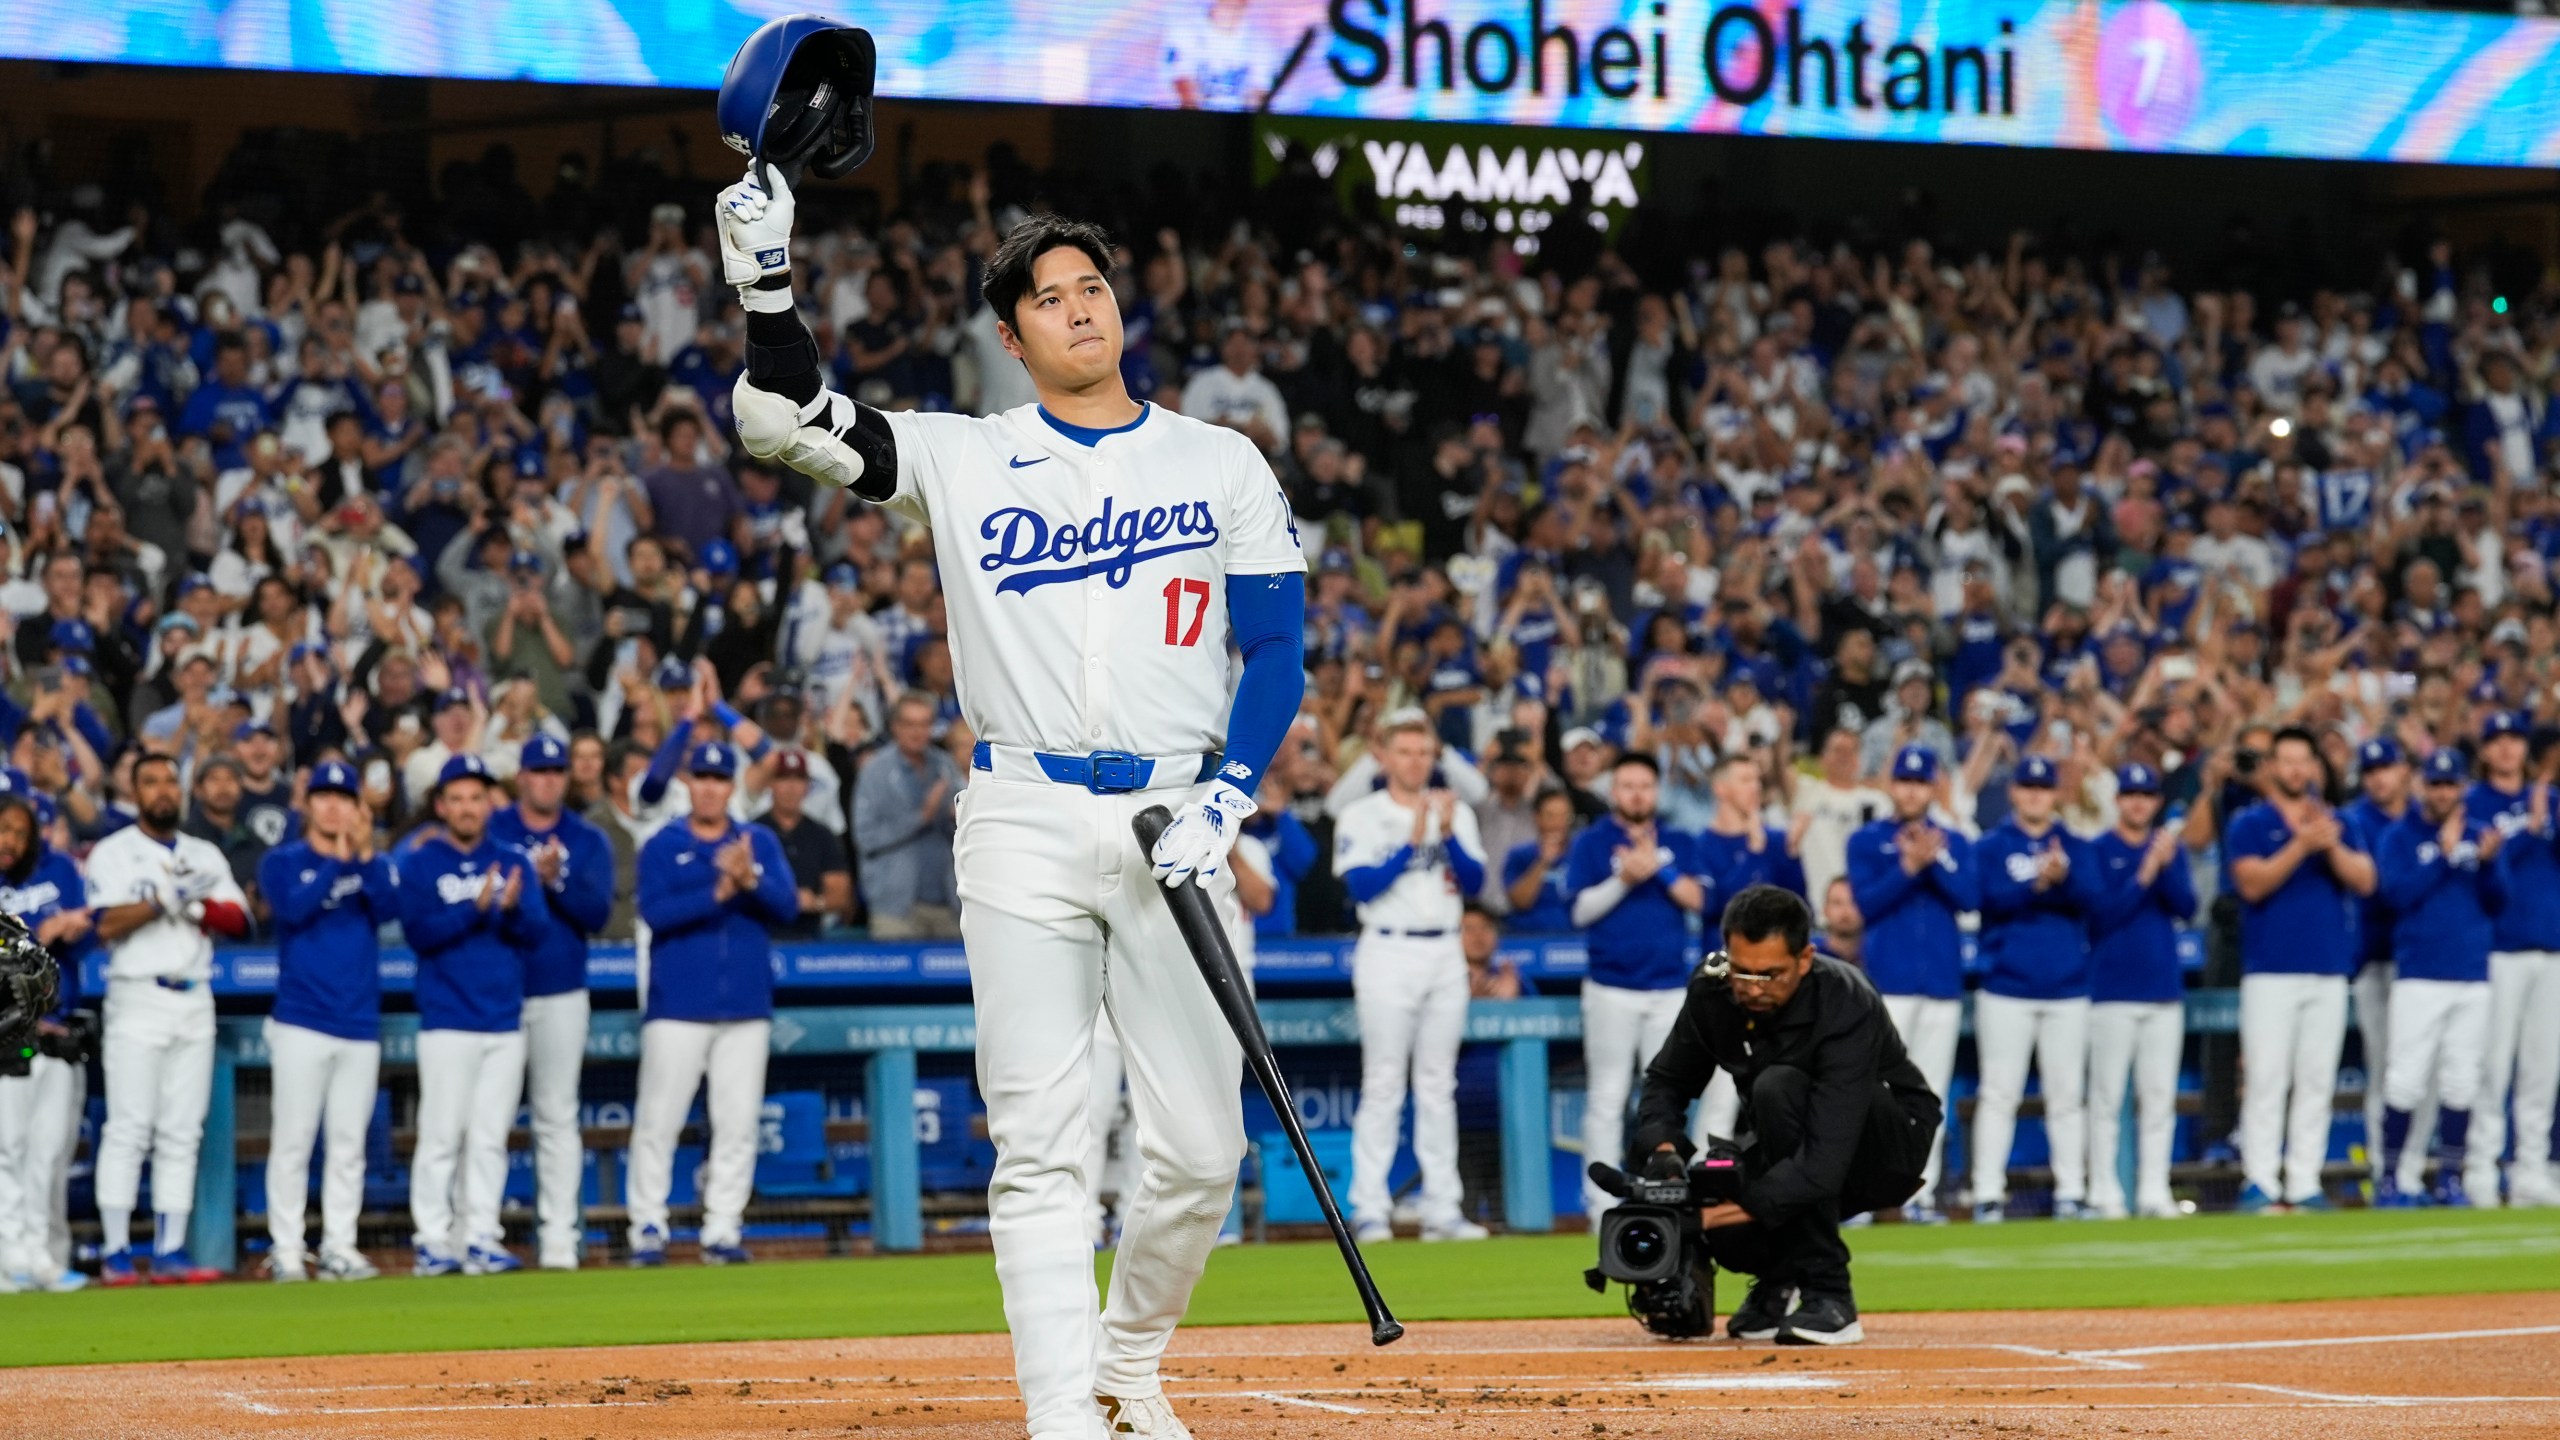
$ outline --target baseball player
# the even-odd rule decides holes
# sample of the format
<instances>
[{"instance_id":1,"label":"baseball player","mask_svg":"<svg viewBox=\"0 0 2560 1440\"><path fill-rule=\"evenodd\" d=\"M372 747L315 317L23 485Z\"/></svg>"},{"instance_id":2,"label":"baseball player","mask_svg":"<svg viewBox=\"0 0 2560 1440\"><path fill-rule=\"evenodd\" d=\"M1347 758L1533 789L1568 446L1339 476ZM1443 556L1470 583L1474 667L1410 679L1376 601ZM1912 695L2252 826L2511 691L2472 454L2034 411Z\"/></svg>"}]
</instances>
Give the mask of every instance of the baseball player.
<instances>
[{"instance_id":1,"label":"baseball player","mask_svg":"<svg viewBox=\"0 0 2560 1440\"><path fill-rule=\"evenodd\" d=\"M85 1287L88 1277L72 1268L67 1206L69 1173L86 1093L86 1060L69 1046L80 973L94 919L85 902L84 883L73 859L42 841L38 814L23 793L0 795L0 908L17 917L55 957L61 983L57 1009L39 1023L39 1052L30 1058L28 1075L0 1078L0 1289L70 1291Z\"/></svg>"},{"instance_id":2,"label":"baseball player","mask_svg":"<svg viewBox=\"0 0 2560 1440\"><path fill-rule=\"evenodd\" d=\"M2308 731L2292 727L2277 732L2262 770L2270 787L2268 798L2234 815L2224 831L2224 850L2241 906L2241 1048L2245 1075L2240 1134L2244 1175L2241 1209L2258 1213L2282 1204L2325 1207L2320 1181L2347 1012L2347 980L2358 959L2352 899L2372 893L2377 876L2371 855L2356 849L2343 824L2317 795L2323 771L2314 738Z\"/></svg>"},{"instance_id":3,"label":"baseball player","mask_svg":"<svg viewBox=\"0 0 2560 1440\"><path fill-rule=\"evenodd\" d=\"M1624 1128L1631 1090L1670 1033L1687 992L1689 916L1705 912L1715 893L1694 837L1658 823L1659 769L1650 755L1629 752L1611 770L1611 811L1577 835L1567 855L1565 887L1573 923L1585 931L1588 965L1581 998L1587 1077L1582 1142L1588 1162L1625 1164ZM1712 1080L1706 1092L1707 1130L1729 1135L1738 1100L1727 1078L1719 1091ZM1593 1224L1616 1201L1586 1178L1583 1197Z\"/></svg>"},{"instance_id":4,"label":"baseball player","mask_svg":"<svg viewBox=\"0 0 2560 1440\"><path fill-rule=\"evenodd\" d=\"M2391 914L2378 892L2359 899L2357 922L2359 964L2351 988L2365 1074L2364 1105L2366 1158L2376 1181L2381 1175L2384 1076L2388 1052L2388 996L2393 975ZM2410 771L2400 747L2387 736L2365 741L2358 750L2360 797L2339 813L2354 846L2367 855L2375 854L2382 834L2409 813ZM2420 1133L2432 1133L2435 1116L2432 1102L2416 1116Z\"/></svg>"},{"instance_id":5,"label":"baseball player","mask_svg":"<svg viewBox=\"0 0 2560 1440\"><path fill-rule=\"evenodd\" d=\"M143 1160L151 1162L156 1219L149 1277L154 1283L206 1283L221 1273L192 1263L184 1245L213 1070L215 1011L209 987L213 936L242 937L250 924L246 899L217 846L179 831L182 791L176 762L164 755L145 755L133 764L136 822L99 842L88 859L86 887L97 935L109 950L102 1047L107 1113L94 1174L104 1236L101 1281L114 1287L138 1282L129 1239Z\"/></svg>"},{"instance_id":6,"label":"baseball player","mask_svg":"<svg viewBox=\"0 0 2560 1440\"><path fill-rule=\"evenodd\" d=\"M2179 1216L2169 1188L2169 1169L2184 1032L2183 981L2176 948L2177 927L2194 916L2198 898L2177 829L2156 826L2162 808L2161 777L2155 768L2136 761L2117 771L2117 826L2088 843L2096 890L2088 915L2091 980L2087 1147L2089 1209L2099 1218L2123 1218L2128 1210L2117 1162L2122 1101L2131 1080L2137 1116L2135 1209L2147 1219Z\"/></svg>"},{"instance_id":7,"label":"baseball player","mask_svg":"<svg viewBox=\"0 0 2560 1440\"><path fill-rule=\"evenodd\" d=\"M398 873L389 856L376 851L358 771L334 759L314 767L306 787L303 834L262 857L257 880L274 913L278 951L277 995L265 1028L274 1082L266 1183L271 1279L291 1283L309 1279L304 1221L312 1145L326 1127L326 1162L322 1184L323 1235L317 1272L326 1280L366 1280L378 1273L356 1247L356 1223L362 1207L366 1136L374 1109L381 1055L378 929L399 916Z\"/></svg>"},{"instance_id":8,"label":"baseball player","mask_svg":"<svg viewBox=\"0 0 2560 1440\"><path fill-rule=\"evenodd\" d=\"M2497 1164L2506 1142L2506 1110L2512 1090L2515 1115L2515 1153L2507 1177L2507 1199L2516 1206L2560 1205L2560 1188L2549 1166L2555 1100L2560 1100L2560 844L2555 844L2552 786L2527 777L2528 744L2525 717L2503 710L2487 717L2480 754L2484 774L2465 802L2472 819L2496 824L2502 838L2510 883L2507 904L2497 915L2490 964L2490 1024L2485 1071L2474 1115L2466 1186L2474 1205L2493 1206L2499 1196Z\"/></svg>"},{"instance_id":9,"label":"baseball player","mask_svg":"<svg viewBox=\"0 0 2560 1440\"><path fill-rule=\"evenodd\" d=\"M1440 754L1437 736L1423 712L1405 709L1386 717L1378 746L1386 787L1351 803L1335 822L1334 866L1358 908L1362 934L1354 952L1354 991L1362 1045L1362 1090L1354 1121L1352 1205L1357 1236L1364 1244L1393 1239L1388 1173L1394 1158L1410 1074L1414 1114L1414 1149L1422 1180L1422 1235L1425 1240L1474 1240L1488 1232L1463 1217L1457 1161L1456 1066L1464 1030L1470 988L1458 931L1465 898L1481 886L1484 862L1473 812L1451 790L1425 788Z\"/></svg>"},{"instance_id":10,"label":"baseball player","mask_svg":"<svg viewBox=\"0 0 2560 1440\"><path fill-rule=\"evenodd\" d=\"M517 803L492 815L488 832L500 847L522 854L531 881L524 919L534 936L527 950L523 1018L537 1184L537 1258L542 1269L571 1270L578 1266L583 1143L579 1119L579 1083L586 1050L589 1008L586 968L588 938L604 928L613 905L614 869L610 842L599 828L566 810L569 748L554 736L539 733L522 746L516 783Z\"/></svg>"},{"instance_id":11,"label":"baseball player","mask_svg":"<svg viewBox=\"0 0 2560 1440\"><path fill-rule=\"evenodd\" d=\"M1239 1050L1152 885L1212 871L1296 713L1303 686L1304 557L1270 465L1244 435L1135 402L1122 384L1111 244L1094 228L1048 215L1018 225L988 261L982 292L1006 353L1022 363L1039 402L990 417L880 413L824 388L816 345L792 308L788 152L829 138L827 91L789 88L783 68L741 57L723 90L724 131L774 182L732 185L718 206L724 269L748 311L748 368L735 389L737 424L746 450L898 510L932 529L963 715L976 737L974 779L961 796L955 858L978 1025L977 1067L997 1154L989 1222L1030 1432L1041 1440L1084 1440L1106 1424L1125 1433L1185 1437L1161 1390L1157 1362L1212 1248L1243 1151ZM1087 1223L1088 1059L1103 1006L1126 1048L1143 1167L1121 1236L1108 1305L1098 1319ZM1178 812L1152 856L1137 850L1130 820L1155 803Z\"/></svg>"},{"instance_id":12,"label":"baseball player","mask_svg":"<svg viewBox=\"0 0 2560 1440\"><path fill-rule=\"evenodd\" d=\"M2084 1106L2091 989L2087 924L2101 877L2087 845L2057 824L2057 768L2047 756L2030 754L2019 761L2010 784L2011 817L1982 838L1977 850L1981 896L1982 985L1976 999L1975 1026L1980 1075L1972 1149L1975 1222L1996 1223L2003 1220L2015 1120L2031 1056L2041 1072L2057 1220L2085 1218L2087 1159Z\"/></svg>"},{"instance_id":13,"label":"baseball player","mask_svg":"<svg viewBox=\"0 0 2560 1440\"><path fill-rule=\"evenodd\" d=\"M521 1269L521 1261L505 1248L499 1215L507 1162L506 1149L526 1074L526 1044L522 1023L527 954L536 935L528 917L526 862L487 833L494 781L481 757L466 752L446 759L429 796L437 821L399 858L398 900L404 932L416 956L418 1106L410 1194L415 1275L496 1274Z\"/></svg>"},{"instance_id":14,"label":"baseball player","mask_svg":"<svg viewBox=\"0 0 2560 1440\"><path fill-rule=\"evenodd\" d=\"M1938 754L1926 745L1907 745L1894 756L1888 777L1892 818L1869 822L1851 834L1847 852L1847 878L1865 926L1863 952L1866 968L1912 1058L1942 1102L1952 1081L1962 1017L1964 986L1958 915L1980 907L1980 882L1972 841L1931 817L1939 777ZM1904 1206L1905 1219L1930 1224L1942 1219L1935 1203L1943 1151L1943 1128L1932 1144L1920 1192Z\"/></svg>"},{"instance_id":15,"label":"baseball player","mask_svg":"<svg viewBox=\"0 0 2560 1440\"><path fill-rule=\"evenodd\" d=\"M2384 833L2376 856L2382 893L2395 913L2390 1049L2384 1081L2383 1168L2374 1193L2377 1208L2416 1204L2424 1166L2424 1144L2411 1153L2412 1113L2430 1093L2438 1104L2438 1130L2446 1157L2431 1198L2439 1205L2468 1205L2463 1176L2473 1107L2480 1090L2491 1025L2490 957L2496 915L2508 905L2512 887L2505 840L2495 820L2472 817L2464 801L2470 768L2461 752L2448 746L2430 754L2421 767L2422 787L2414 812Z\"/></svg>"},{"instance_id":16,"label":"baseball player","mask_svg":"<svg viewBox=\"0 0 2560 1440\"><path fill-rule=\"evenodd\" d=\"M708 1175L703 1188L702 1259L709 1264L746 1263L740 1223L751 1192L771 1031L772 967L769 927L790 924L799 914L798 888L779 840L763 825L737 822L729 812L741 756L733 745L713 741L696 746L687 761L688 817L657 831L640 850L636 876L641 917L651 929L643 979L642 1047L627 1180L632 1265L664 1264L673 1153L695 1094L708 1079Z\"/></svg>"},{"instance_id":17,"label":"baseball player","mask_svg":"<svg viewBox=\"0 0 2560 1440\"><path fill-rule=\"evenodd\" d=\"M1753 884L1768 883L1807 897L1807 878L1796 835L1762 823L1764 784L1758 762L1745 753L1719 759L1710 776L1717 803L1711 823L1694 837L1713 895L1730 898Z\"/></svg>"}]
</instances>

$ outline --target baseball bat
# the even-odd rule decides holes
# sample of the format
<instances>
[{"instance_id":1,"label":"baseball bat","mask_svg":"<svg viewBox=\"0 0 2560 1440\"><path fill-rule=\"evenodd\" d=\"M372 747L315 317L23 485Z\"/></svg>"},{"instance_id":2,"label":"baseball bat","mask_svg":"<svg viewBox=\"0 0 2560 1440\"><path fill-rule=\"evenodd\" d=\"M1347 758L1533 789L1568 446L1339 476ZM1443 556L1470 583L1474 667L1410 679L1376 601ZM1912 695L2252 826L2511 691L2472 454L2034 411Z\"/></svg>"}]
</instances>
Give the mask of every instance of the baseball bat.
<instances>
[{"instance_id":1,"label":"baseball bat","mask_svg":"<svg viewBox=\"0 0 2560 1440\"><path fill-rule=\"evenodd\" d=\"M1193 959L1241 1045L1245 1060L1286 1132L1350 1272L1371 1325L1373 1345L1389 1345L1405 1333L1380 1294L1316 1158L1230 943L1203 890L1195 883L1160 888ZM1164 806L1150 806L1133 818L1133 831L1148 856L1173 819Z\"/></svg>"}]
</instances>

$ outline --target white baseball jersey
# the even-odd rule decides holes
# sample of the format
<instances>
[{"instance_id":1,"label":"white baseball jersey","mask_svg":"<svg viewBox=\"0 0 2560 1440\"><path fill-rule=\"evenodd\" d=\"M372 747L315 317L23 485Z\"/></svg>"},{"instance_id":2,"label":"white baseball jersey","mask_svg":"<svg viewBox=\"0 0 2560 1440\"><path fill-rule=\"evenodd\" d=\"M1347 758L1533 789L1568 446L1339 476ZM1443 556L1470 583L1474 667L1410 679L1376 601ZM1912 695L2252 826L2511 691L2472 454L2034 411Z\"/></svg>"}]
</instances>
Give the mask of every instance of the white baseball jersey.
<instances>
[{"instance_id":1,"label":"white baseball jersey","mask_svg":"<svg viewBox=\"0 0 2560 1440\"><path fill-rule=\"evenodd\" d=\"M156 897L225 901L246 908L247 902L219 848L199 837L182 833L165 845L134 824L107 836L92 850L86 866L87 900L92 907L120 906ZM170 978L209 981L212 937L191 923L163 916L145 923L112 946L107 971L110 979Z\"/></svg>"},{"instance_id":2,"label":"white baseball jersey","mask_svg":"<svg viewBox=\"0 0 2560 1440\"><path fill-rule=\"evenodd\" d=\"M1381 894L1357 907L1363 929L1384 927L1399 930L1457 930L1465 903L1445 854L1451 837L1442 836L1435 820L1427 826L1420 854ZM1337 875L1383 863L1412 841L1415 814L1381 789L1347 806L1335 822L1334 868ZM1454 841L1481 862L1482 844L1473 811L1462 803L1455 807L1452 818Z\"/></svg>"},{"instance_id":3,"label":"white baseball jersey","mask_svg":"<svg viewBox=\"0 0 2560 1440\"><path fill-rule=\"evenodd\" d=\"M931 526L945 595L961 709L981 741L1074 756L1104 748L1165 757L1223 749L1231 693L1225 577L1303 572L1305 561L1284 495L1263 456L1243 435L1149 405L1140 420L1087 445L1063 432L1034 404L980 419L946 414L890 413L898 454L898 488L888 505Z\"/></svg>"}]
</instances>

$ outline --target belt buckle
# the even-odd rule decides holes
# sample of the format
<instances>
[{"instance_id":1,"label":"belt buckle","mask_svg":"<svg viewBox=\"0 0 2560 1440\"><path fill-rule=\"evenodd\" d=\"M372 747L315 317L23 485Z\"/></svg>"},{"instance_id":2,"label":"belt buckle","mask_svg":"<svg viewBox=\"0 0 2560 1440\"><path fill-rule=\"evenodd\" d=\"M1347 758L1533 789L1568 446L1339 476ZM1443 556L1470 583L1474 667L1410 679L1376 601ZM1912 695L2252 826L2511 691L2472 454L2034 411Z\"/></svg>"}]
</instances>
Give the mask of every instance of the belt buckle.
<instances>
[{"instance_id":1,"label":"belt buckle","mask_svg":"<svg viewBox=\"0 0 2560 1440\"><path fill-rule=\"evenodd\" d=\"M1147 761L1132 752L1112 750L1096 750L1086 757L1088 770L1086 786L1090 792L1099 795L1128 793L1142 788L1148 776Z\"/></svg>"}]
</instances>

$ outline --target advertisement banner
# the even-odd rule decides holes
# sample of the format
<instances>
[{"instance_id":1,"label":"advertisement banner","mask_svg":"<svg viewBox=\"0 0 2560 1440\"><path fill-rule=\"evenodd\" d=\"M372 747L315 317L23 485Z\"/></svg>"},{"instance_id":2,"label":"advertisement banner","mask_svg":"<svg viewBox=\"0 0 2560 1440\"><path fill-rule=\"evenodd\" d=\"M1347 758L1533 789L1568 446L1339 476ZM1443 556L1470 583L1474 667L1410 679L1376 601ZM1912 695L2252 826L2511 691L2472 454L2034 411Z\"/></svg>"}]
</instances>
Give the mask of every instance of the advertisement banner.
<instances>
[{"instance_id":1,"label":"advertisement banner","mask_svg":"<svg viewBox=\"0 0 2560 1440\"><path fill-rule=\"evenodd\" d=\"M1085 0L870 0L841 10L876 35L882 94L917 99L1255 111L1292 115L2112 150L2547 166L2560 162L2560 20L2374 8L2119 0ZM0 57L713 88L737 44L762 20L803 8L783 0L19 0L0 7Z\"/></svg>"}]
</instances>

